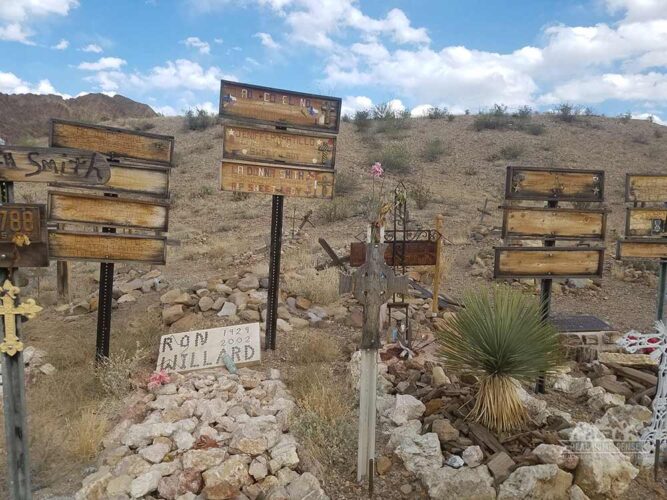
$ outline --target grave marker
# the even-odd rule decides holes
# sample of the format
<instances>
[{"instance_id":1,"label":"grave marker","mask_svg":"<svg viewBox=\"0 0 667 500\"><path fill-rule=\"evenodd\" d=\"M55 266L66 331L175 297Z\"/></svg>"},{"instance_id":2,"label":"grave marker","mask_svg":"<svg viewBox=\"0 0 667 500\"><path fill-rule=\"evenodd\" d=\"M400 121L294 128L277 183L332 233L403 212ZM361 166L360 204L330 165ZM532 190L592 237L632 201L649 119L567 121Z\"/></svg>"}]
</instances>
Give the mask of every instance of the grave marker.
<instances>
[{"instance_id":1,"label":"grave marker","mask_svg":"<svg viewBox=\"0 0 667 500\"><path fill-rule=\"evenodd\" d=\"M157 370L171 370L182 372L225 366L224 353L228 354L236 366L250 366L261 362L260 335L260 323L252 323L165 335L161 337L157 365Z\"/></svg>"},{"instance_id":2,"label":"grave marker","mask_svg":"<svg viewBox=\"0 0 667 500\"><path fill-rule=\"evenodd\" d=\"M334 135L321 135L316 132L338 133L342 102L340 98L303 93L222 80L221 85L219 115L224 119L223 148L219 184L222 191L267 194L272 195L272 210L269 261L269 277L265 348L274 350L276 345L277 319L284 196L330 199L334 196L334 166L336 154L336 139ZM289 128L305 130L316 133L298 133L285 130Z\"/></svg>"}]
</instances>

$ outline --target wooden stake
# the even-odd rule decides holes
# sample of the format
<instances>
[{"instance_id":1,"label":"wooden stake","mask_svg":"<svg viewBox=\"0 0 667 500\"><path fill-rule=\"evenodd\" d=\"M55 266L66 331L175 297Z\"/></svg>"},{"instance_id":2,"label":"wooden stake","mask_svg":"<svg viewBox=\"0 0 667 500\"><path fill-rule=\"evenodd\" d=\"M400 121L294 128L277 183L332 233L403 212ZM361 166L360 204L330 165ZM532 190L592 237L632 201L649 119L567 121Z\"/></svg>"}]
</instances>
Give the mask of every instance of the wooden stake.
<instances>
[{"instance_id":1,"label":"wooden stake","mask_svg":"<svg viewBox=\"0 0 667 500\"><path fill-rule=\"evenodd\" d=\"M440 214L436 216L435 227L436 232L439 233L436 250L436 260L433 283L432 312L437 315L439 308L439 296L442 261L443 242L444 222L444 216Z\"/></svg>"}]
</instances>

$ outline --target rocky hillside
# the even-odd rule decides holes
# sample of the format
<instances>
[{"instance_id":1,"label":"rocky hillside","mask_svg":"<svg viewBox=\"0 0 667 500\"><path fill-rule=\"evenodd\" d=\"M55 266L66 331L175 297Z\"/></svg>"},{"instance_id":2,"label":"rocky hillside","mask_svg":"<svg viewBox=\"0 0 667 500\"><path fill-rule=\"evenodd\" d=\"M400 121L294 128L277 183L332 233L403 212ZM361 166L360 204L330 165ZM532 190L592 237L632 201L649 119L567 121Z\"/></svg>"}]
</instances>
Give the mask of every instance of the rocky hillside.
<instances>
[{"instance_id":1,"label":"rocky hillside","mask_svg":"<svg viewBox=\"0 0 667 500\"><path fill-rule=\"evenodd\" d=\"M70 119L94 122L103 122L111 119L134 118L149 118L158 116L149 106L118 95L112 97L102 94L89 94L71 99L67 99L54 95L17 94L12 95L0 93L0 114L3 118L0 124L0 137L8 143L14 143L29 140L33 138L48 135L48 119L53 118Z\"/></svg>"}]
</instances>

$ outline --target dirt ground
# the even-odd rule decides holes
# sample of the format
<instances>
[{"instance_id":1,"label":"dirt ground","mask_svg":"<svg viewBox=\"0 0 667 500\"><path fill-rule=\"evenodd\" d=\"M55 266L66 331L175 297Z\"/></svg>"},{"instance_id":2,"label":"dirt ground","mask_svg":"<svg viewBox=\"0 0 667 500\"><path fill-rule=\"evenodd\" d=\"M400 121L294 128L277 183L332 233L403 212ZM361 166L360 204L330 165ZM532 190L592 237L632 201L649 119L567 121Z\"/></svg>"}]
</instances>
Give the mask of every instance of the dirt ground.
<instances>
[{"instance_id":1,"label":"dirt ground","mask_svg":"<svg viewBox=\"0 0 667 500\"><path fill-rule=\"evenodd\" d=\"M431 228L437 213L445 216L447 274L443 286L448 297L460 298L466 290L492 287L491 280L470 276L470 262L481 251L501 242L494 234L477 243L468 237L480 218L479 210L488 198L486 225L499 228L507 163L547 167L598 168L606 171L606 208L610 209L605 270L600 291L591 295L555 296L551 307L554 313L596 315L620 331L650 328L655 314L656 290L648 285L620 281L610 275L616 238L623 233L625 212L623 200L625 173L663 173L667 150L666 128L643 121L586 117L570 125L543 115L532 119L547 126L544 134L536 136L517 131L472 131L473 116L457 116L454 121L415 119L409 129L390 134L374 131L358 132L353 124L343 122L337 148L337 176L346 176L352 188L342 198L346 211L334 220L327 216L328 202L289 198L285 200L285 232L288 239L294 213L299 220L312 207L315 227L307 227L303 247L315 263L328 261L316 240L323 236L341 256L366 224L360 201L373 189L368 169L392 143L409 152L411 172L399 176L388 171L385 180L373 187L390 193L401 179L410 187L419 182L430 188L430 203L420 211L411 202L410 213L413 224ZM149 121L154 125L151 132L176 136L176 160L171 179L172 206L169 236L176 244L169 246L164 274L171 287L185 286L218 276L232 269L266 267L271 208L271 197L258 194L236 202L230 193L218 191L218 167L221 154L222 129L219 125L203 131L185 131L181 117L123 121L114 125L131 127ZM50 379L42 377L28 387L34 485L46 493L72 493L94 460L94 451L73 446L73 429L81 429L81 413L88 408L111 423L122 406L120 401L104 401L105 410L100 409L99 383L93 373L96 314L89 314L68 322L50 306L25 327L25 343L47 351L47 359L59 372ZM158 293L151 293L115 312L112 319L112 353L130 349L138 343L150 351L165 332L160 326ZM322 478L332 499L362 498L365 494L354 481L355 460L351 457L348 463L325 470ZM314 333L301 331L279 337L277 352L267 354L262 365L279 367L289 377L294 367L292 354ZM340 349L340 355L325 362L331 373L343 374L359 333L333 324L313 334L333 337ZM77 263L72 266L72 299L83 299L96 289L95 264ZM397 486L416 482L394 467L389 476L376 481L376 498L402 498ZM55 293L55 264L40 279L39 296L34 272L24 294L51 302ZM664 494L664 483L656 484L645 472L625 498L657 498ZM46 202L46 188L33 186L17 186L17 201ZM422 151L432 139L441 139L446 151L432 163L422 159ZM512 161L494 159L505 146L517 146L521 155ZM146 266L117 266L117 270L149 270ZM0 491L6 475L0 470ZM417 498L424 493L416 490L410 498ZM141 369L150 370L150 363L144 362ZM346 444L357 442L353 433Z\"/></svg>"}]
</instances>

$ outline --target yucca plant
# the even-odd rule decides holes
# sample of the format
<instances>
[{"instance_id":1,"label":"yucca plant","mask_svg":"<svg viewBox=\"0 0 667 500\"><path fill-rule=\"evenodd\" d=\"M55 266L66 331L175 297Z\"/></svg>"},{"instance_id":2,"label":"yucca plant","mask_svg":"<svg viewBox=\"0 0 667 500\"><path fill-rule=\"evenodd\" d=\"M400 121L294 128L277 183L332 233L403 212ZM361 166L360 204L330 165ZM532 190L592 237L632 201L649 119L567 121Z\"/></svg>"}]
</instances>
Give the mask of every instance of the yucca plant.
<instances>
[{"instance_id":1,"label":"yucca plant","mask_svg":"<svg viewBox=\"0 0 667 500\"><path fill-rule=\"evenodd\" d=\"M517 381L533 381L539 376L557 367L562 359L559 336L552 325L542 321L539 304L536 300L509 289L498 287L491 294L487 292L468 293L464 300L465 308L453 318L441 325L438 335L438 341L445 366L455 371L467 371L477 375L479 380L475 404L467 417L497 432L504 432L520 428L527 423L527 412L517 393Z\"/></svg>"}]
</instances>

